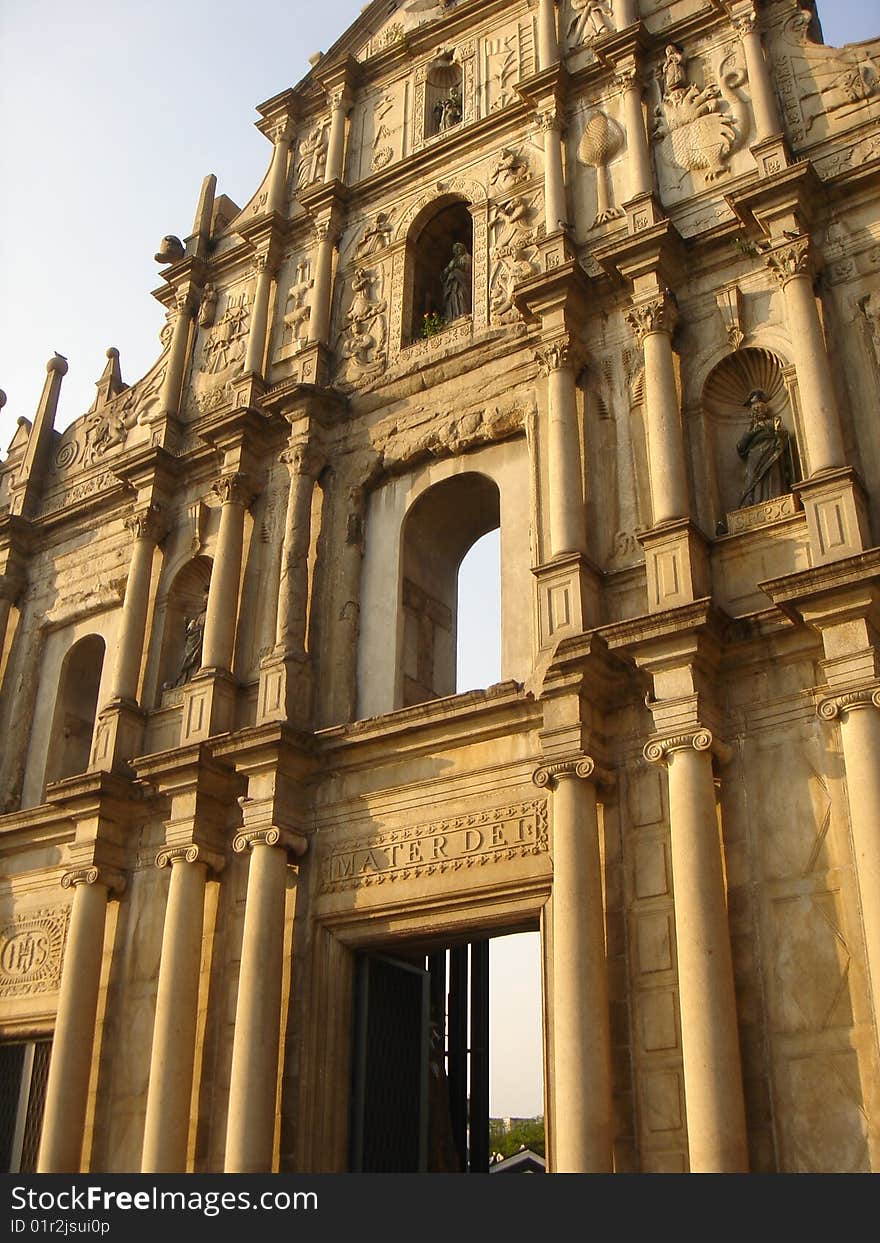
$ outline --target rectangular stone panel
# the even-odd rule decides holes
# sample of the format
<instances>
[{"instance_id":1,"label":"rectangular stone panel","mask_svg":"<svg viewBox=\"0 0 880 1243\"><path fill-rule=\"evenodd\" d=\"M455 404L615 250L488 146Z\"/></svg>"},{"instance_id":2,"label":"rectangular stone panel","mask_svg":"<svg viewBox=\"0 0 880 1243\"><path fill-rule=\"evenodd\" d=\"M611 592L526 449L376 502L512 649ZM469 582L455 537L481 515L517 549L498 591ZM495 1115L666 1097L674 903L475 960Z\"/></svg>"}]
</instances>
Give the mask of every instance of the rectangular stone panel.
<instances>
[{"instance_id":1,"label":"rectangular stone panel","mask_svg":"<svg viewBox=\"0 0 880 1243\"><path fill-rule=\"evenodd\" d=\"M638 1004L642 1047L645 1052L653 1052L678 1048L678 1038L675 995L670 991L661 992L645 992L640 995Z\"/></svg>"},{"instance_id":2,"label":"rectangular stone panel","mask_svg":"<svg viewBox=\"0 0 880 1243\"><path fill-rule=\"evenodd\" d=\"M643 1084L645 1115L645 1122L647 1130L654 1133L680 1129L683 1117L681 1076L674 1070L662 1070L644 1075Z\"/></svg>"},{"instance_id":3,"label":"rectangular stone panel","mask_svg":"<svg viewBox=\"0 0 880 1243\"><path fill-rule=\"evenodd\" d=\"M638 915L636 927L637 931L638 961L640 971L646 974L672 969L672 949L671 916L665 913Z\"/></svg>"},{"instance_id":4,"label":"rectangular stone panel","mask_svg":"<svg viewBox=\"0 0 880 1243\"><path fill-rule=\"evenodd\" d=\"M669 884L665 842L660 840L638 842L635 848L635 896L641 899L666 895L669 891Z\"/></svg>"}]
</instances>

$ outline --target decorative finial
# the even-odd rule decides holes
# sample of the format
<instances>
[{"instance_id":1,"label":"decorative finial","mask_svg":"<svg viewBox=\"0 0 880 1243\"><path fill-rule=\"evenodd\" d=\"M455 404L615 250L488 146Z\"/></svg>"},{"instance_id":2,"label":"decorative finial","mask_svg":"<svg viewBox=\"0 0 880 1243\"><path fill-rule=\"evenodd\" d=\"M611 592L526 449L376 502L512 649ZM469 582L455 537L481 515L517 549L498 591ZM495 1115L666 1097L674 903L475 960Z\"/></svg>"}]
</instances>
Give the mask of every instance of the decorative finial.
<instances>
[{"instance_id":1,"label":"decorative finial","mask_svg":"<svg viewBox=\"0 0 880 1243\"><path fill-rule=\"evenodd\" d=\"M56 372L62 376L66 375L68 368L67 359L56 351L53 356L46 364L46 369L48 373Z\"/></svg>"}]
</instances>

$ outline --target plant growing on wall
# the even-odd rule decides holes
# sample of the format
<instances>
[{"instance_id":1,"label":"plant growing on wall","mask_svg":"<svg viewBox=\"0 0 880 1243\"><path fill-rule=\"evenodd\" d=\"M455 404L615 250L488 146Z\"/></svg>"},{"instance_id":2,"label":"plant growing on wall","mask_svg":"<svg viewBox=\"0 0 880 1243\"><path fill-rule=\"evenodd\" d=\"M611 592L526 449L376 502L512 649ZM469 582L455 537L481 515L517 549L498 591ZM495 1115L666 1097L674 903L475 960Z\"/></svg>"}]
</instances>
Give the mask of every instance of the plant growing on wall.
<instances>
[{"instance_id":1,"label":"plant growing on wall","mask_svg":"<svg viewBox=\"0 0 880 1243\"><path fill-rule=\"evenodd\" d=\"M444 316L436 312L430 312L424 314L422 329L422 336L427 339L443 331L447 325L448 321Z\"/></svg>"}]
</instances>

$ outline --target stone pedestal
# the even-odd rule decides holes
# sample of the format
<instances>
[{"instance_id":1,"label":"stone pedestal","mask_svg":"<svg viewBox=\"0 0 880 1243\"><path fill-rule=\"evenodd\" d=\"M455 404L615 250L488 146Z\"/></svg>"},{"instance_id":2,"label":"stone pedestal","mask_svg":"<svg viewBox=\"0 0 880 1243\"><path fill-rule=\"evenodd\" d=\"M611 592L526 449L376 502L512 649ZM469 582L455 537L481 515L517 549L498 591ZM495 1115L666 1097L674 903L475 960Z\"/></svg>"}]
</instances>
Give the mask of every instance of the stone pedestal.
<instances>
[{"instance_id":1,"label":"stone pedestal","mask_svg":"<svg viewBox=\"0 0 880 1243\"><path fill-rule=\"evenodd\" d=\"M556 558L551 562L533 569L536 580L539 646L542 651L552 649L562 638L581 633L599 623L599 592L600 574L584 555L575 553Z\"/></svg>"},{"instance_id":2,"label":"stone pedestal","mask_svg":"<svg viewBox=\"0 0 880 1243\"><path fill-rule=\"evenodd\" d=\"M814 564L822 564L848 557L864 550L871 545L870 527L867 500L864 487L852 468L847 467L801 482L795 490L804 508L810 540L810 550Z\"/></svg>"},{"instance_id":3,"label":"stone pedestal","mask_svg":"<svg viewBox=\"0 0 880 1243\"><path fill-rule=\"evenodd\" d=\"M646 553L646 577L649 612L656 612L692 602L709 594L711 579L707 538L687 519L665 524L637 536Z\"/></svg>"},{"instance_id":4,"label":"stone pedestal","mask_svg":"<svg viewBox=\"0 0 880 1243\"><path fill-rule=\"evenodd\" d=\"M180 746L185 746L229 731L234 727L236 700L238 684L231 674L223 670L204 669L183 687Z\"/></svg>"}]
</instances>

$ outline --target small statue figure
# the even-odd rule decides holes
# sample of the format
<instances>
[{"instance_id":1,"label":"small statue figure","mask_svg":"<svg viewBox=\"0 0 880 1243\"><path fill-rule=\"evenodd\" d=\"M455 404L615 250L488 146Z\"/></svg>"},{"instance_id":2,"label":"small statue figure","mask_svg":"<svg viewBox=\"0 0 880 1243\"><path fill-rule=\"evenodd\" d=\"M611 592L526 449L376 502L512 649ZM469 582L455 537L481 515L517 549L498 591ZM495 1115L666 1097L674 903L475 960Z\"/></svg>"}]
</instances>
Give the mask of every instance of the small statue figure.
<instances>
[{"instance_id":1,"label":"small statue figure","mask_svg":"<svg viewBox=\"0 0 880 1243\"><path fill-rule=\"evenodd\" d=\"M438 132L444 132L460 123L462 119L462 106L461 93L458 87L452 86L448 95L440 99L435 103L433 113Z\"/></svg>"},{"instance_id":2,"label":"small statue figure","mask_svg":"<svg viewBox=\"0 0 880 1243\"><path fill-rule=\"evenodd\" d=\"M789 435L778 415L771 415L767 395L763 390L757 389L751 392L745 404L751 411L750 428L737 443L737 453L746 463L744 487L737 509L772 499L786 493L790 487Z\"/></svg>"},{"instance_id":3,"label":"small statue figure","mask_svg":"<svg viewBox=\"0 0 880 1243\"><path fill-rule=\"evenodd\" d=\"M166 235L162 240L159 249L154 257L155 261L162 265L168 265L181 261L185 256L185 249L180 239L173 235Z\"/></svg>"},{"instance_id":4,"label":"small statue figure","mask_svg":"<svg viewBox=\"0 0 880 1243\"><path fill-rule=\"evenodd\" d=\"M443 286L444 313L447 323L470 314L472 307L472 259L465 245L460 242L454 242L452 248L452 258L442 272Z\"/></svg>"},{"instance_id":5,"label":"small statue figure","mask_svg":"<svg viewBox=\"0 0 880 1243\"><path fill-rule=\"evenodd\" d=\"M202 327L210 327L214 324L218 299L218 294L212 282L208 281L205 285L197 323Z\"/></svg>"},{"instance_id":6,"label":"small statue figure","mask_svg":"<svg viewBox=\"0 0 880 1243\"><path fill-rule=\"evenodd\" d=\"M572 48L578 47L584 42L602 35L611 30L611 21L606 6L598 0L571 0L575 15L570 22L567 33L567 45Z\"/></svg>"},{"instance_id":7,"label":"small statue figure","mask_svg":"<svg viewBox=\"0 0 880 1243\"><path fill-rule=\"evenodd\" d=\"M527 178L528 174L528 165L510 148L503 148L498 158L489 183L498 190L503 190Z\"/></svg>"},{"instance_id":8,"label":"small statue figure","mask_svg":"<svg viewBox=\"0 0 880 1243\"><path fill-rule=\"evenodd\" d=\"M165 683L164 689L181 686L190 680L201 667L202 650L207 611L207 591L203 606L199 612L186 620L185 640L181 667L177 676L173 682Z\"/></svg>"},{"instance_id":9,"label":"small statue figure","mask_svg":"<svg viewBox=\"0 0 880 1243\"><path fill-rule=\"evenodd\" d=\"M665 50L665 60L663 68L664 95L669 96L685 89L688 84L684 58L684 51L678 44L670 43Z\"/></svg>"}]
</instances>

